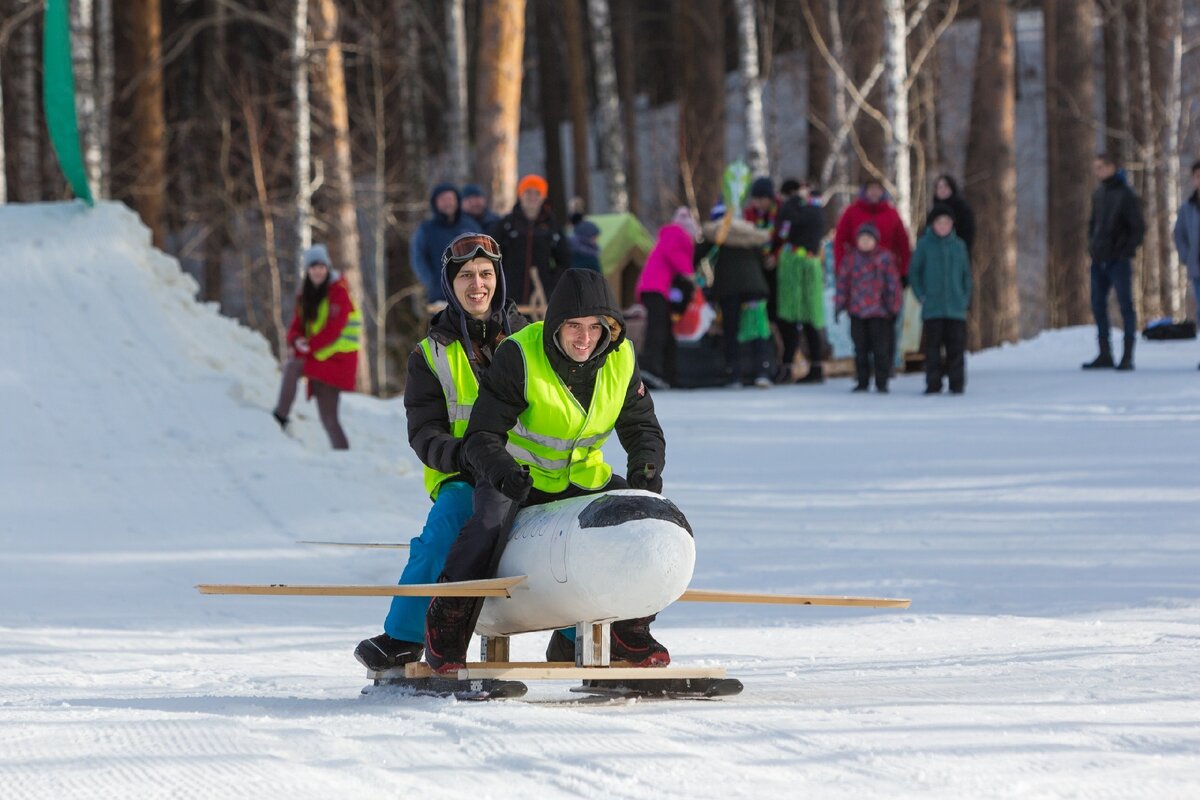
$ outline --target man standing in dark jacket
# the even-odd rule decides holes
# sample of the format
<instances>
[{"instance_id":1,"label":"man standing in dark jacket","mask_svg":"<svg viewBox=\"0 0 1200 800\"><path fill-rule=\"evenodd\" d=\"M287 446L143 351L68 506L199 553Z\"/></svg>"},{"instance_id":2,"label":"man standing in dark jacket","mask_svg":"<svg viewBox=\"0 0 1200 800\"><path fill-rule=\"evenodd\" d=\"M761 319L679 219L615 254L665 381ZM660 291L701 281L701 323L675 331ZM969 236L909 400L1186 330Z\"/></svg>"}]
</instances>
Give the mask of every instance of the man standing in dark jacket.
<instances>
[{"instance_id":1,"label":"man standing in dark jacket","mask_svg":"<svg viewBox=\"0 0 1200 800\"><path fill-rule=\"evenodd\" d=\"M603 275L589 270L566 270L550 301L545 322L535 323L502 342L481 384L464 440L462 456L475 479L474 512L451 549L441 579L458 582L486 577L493 572L518 508L626 487L661 492L666 443L650 397L645 391L619 309ZM430 605L426 625L426 659L437 672L452 672L463 664L478 601L474 598L437 597ZM650 635L652 617L612 623L611 657L646 666L669 664L668 650ZM604 461L600 447L614 429L627 455L627 478L620 478ZM567 440L576 444L564 452L547 443Z\"/></svg>"},{"instance_id":2,"label":"man standing in dark jacket","mask_svg":"<svg viewBox=\"0 0 1200 800\"><path fill-rule=\"evenodd\" d=\"M460 196L456 187L449 183L441 183L433 187L430 198L431 216L420 224L412 238L410 245L410 256L412 271L425 287L427 300L431 303L444 303L449 301L441 284L441 260L443 252L452 240L464 233L483 233L482 229L474 219L462 213Z\"/></svg>"},{"instance_id":3,"label":"man standing in dark jacket","mask_svg":"<svg viewBox=\"0 0 1200 800\"><path fill-rule=\"evenodd\" d=\"M528 303L534 288L530 270L535 270L547 296L551 295L558 276L571 266L570 243L555 219L547 202L548 185L545 179L537 175L525 175L518 184L518 200L511 212L492 227L488 232L500 244L503 254L503 264L510 298L520 304Z\"/></svg>"},{"instance_id":4,"label":"man standing in dark jacket","mask_svg":"<svg viewBox=\"0 0 1200 800\"><path fill-rule=\"evenodd\" d=\"M1132 260L1144 237L1145 227L1138 199L1112 157L1102 153L1095 161L1095 174L1101 183L1092 196L1092 210L1088 228L1089 253L1091 257L1091 306L1098 330L1099 354L1096 359L1083 365L1084 369L1112 368L1114 364L1110 341L1110 326L1107 306L1110 289L1115 289L1122 316L1124 335L1123 355L1117 370L1134 370L1133 353L1137 332L1137 325L1132 293Z\"/></svg>"}]
</instances>

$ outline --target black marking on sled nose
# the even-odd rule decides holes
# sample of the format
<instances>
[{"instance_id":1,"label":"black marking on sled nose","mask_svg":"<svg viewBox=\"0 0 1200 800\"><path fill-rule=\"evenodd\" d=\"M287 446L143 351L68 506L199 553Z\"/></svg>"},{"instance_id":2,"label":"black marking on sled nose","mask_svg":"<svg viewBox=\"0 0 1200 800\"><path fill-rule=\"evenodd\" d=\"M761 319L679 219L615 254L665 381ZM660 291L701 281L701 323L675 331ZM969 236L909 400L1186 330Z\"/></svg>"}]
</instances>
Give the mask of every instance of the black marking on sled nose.
<instances>
[{"instance_id":1,"label":"black marking on sled nose","mask_svg":"<svg viewBox=\"0 0 1200 800\"><path fill-rule=\"evenodd\" d=\"M674 523L685 530L694 537L694 533L686 518L674 503L664 497L650 497L642 495L603 495L589 504L579 516L579 528L607 527L638 519L655 519Z\"/></svg>"}]
</instances>

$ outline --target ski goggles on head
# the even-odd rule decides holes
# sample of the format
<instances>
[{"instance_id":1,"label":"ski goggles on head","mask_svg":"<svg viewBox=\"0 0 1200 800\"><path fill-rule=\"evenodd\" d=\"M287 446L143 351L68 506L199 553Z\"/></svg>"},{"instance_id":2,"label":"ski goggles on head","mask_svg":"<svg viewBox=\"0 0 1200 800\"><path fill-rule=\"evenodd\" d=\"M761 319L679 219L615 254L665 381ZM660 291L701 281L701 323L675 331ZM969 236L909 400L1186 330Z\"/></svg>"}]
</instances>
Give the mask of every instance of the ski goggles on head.
<instances>
[{"instance_id":1,"label":"ski goggles on head","mask_svg":"<svg viewBox=\"0 0 1200 800\"><path fill-rule=\"evenodd\" d=\"M477 257L483 257L498 263L502 257L499 245L492 237L482 234L465 234L452 241L443 253L443 267L451 263L462 264L470 261Z\"/></svg>"}]
</instances>

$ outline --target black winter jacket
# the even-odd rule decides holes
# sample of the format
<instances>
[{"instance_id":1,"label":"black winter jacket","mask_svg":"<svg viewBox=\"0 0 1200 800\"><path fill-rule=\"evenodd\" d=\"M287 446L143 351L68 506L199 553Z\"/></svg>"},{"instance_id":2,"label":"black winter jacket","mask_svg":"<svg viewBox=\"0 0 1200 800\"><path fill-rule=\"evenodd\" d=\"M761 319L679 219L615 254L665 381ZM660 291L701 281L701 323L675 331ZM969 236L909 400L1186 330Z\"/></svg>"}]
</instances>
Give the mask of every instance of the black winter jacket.
<instances>
[{"instance_id":1,"label":"black winter jacket","mask_svg":"<svg viewBox=\"0 0 1200 800\"><path fill-rule=\"evenodd\" d=\"M590 406L597 373L608 357L625 339L624 320L606 280L600 274L590 270L572 269L565 271L549 302L544 330L544 349L557 376L585 409ZM472 472L497 487L518 466L506 449L507 435L527 406L525 389L526 371L519 345L509 342L498 347L491 367L484 376L464 441L464 454ZM665 441L650 395L645 391L636 363L615 428L618 437L627 454L627 472L641 471L646 465L653 465L660 476L665 462ZM588 361L578 364L559 348L556 332L567 319L589 316L607 316L617 324Z\"/></svg>"},{"instance_id":2,"label":"black winter jacket","mask_svg":"<svg viewBox=\"0 0 1200 800\"><path fill-rule=\"evenodd\" d=\"M825 217L824 209L806 202L800 196L793 196L785 202L780 212L776 225L776 229L784 243L790 244L795 248L803 248L810 254L819 255L821 251L821 242L828 228Z\"/></svg>"},{"instance_id":3,"label":"black winter jacket","mask_svg":"<svg viewBox=\"0 0 1200 800\"><path fill-rule=\"evenodd\" d=\"M556 280L572 263L570 243L552 214L548 203L544 205L537 219L530 221L517 203L509 214L499 220L488 232L500 245L508 296L519 304L528 303L533 288L529 273L529 267L535 267L548 297L552 294Z\"/></svg>"},{"instance_id":4,"label":"black winter jacket","mask_svg":"<svg viewBox=\"0 0 1200 800\"><path fill-rule=\"evenodd\" d=\"M409 355L404 399L409 444L423 464L443 473L465 472L462 479L474 483L461 456L462 439L456 438L452 433L442 386L425 358L419 344ZM514 332L529 324L517 310L514 303L507 301L502 308L494 309L489 320L481 321L465 317L471 343L467 348L477 380L481 380L494 358L496 349L505 337L503 317L507 317L509 329ZM453 299L449 306L436 314L431 321L428 335L443 346L463 339L463 317Z\"/></svg>"},{"instance_id":5,"label":"black winter jacket","mask_svg":"<svg viewBox=\"0 0 1200 800\"><path fill-rule=\"evenodd\" d=\"M972 252L976 231L976 219L973 211L960 192L957 183L949 175L944 175L940 178L946 181L951 190L951 195L943 200L934 198L932 209L928 212L926 219L926 227L932 224L933 213L940 204L950 209L954 223L954 232L965 243L969 257Z\"/></svg>"},{"instance_id":6,"label":"black winter jacket","mask_svg":"<svg viewBox=\"0 0 1200 800\"><path fill-rule=\"evenodd\" d=\"M1115 174L1101 182L1092 197L1092 210L1088 228L1089 253L1093 260L1102 262L1132 259L1142 242L1145 232L1145 226L1138 198L1121 174Z\"/></svg>"}]
</instances>

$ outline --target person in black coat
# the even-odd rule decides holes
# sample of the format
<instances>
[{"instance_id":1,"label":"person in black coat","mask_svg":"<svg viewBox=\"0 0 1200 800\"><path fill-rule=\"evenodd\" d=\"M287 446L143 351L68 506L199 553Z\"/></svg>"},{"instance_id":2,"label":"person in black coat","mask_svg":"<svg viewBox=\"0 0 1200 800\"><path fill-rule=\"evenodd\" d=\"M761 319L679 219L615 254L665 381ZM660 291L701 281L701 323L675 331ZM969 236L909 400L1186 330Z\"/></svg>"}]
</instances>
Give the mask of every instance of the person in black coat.
<instances>
[{"instance_id":1,"label":"person in black coat","mask_svg":"<svg viewBox=\"0 0 1200 800\"><path fill-rule=\"evenodd\" d=\"M536 270L547 298L551 295L559 275L571 267L572 257L569 240L554 217L546 198L549 184L538 175L525 175L518 185L518 200L511 212L490 228L488 232L501 246L509 297L519 304L528 304L534 288L530 270Z\"/></svg>"},{"instance_id":2,"label":"person in black coat","mask_svg":"<svg viewBox=\"0 0 1200 800\"><path fill-rule=\"evenodd\" d=\"M961 193L955 179L946 173L937 178L934 187L934 200L926 220L926 227L931 225L935 210L942 207L951 211L955 234L964 241L969 257L972 252L976 229L976 222L974 212Z\"/></svg>"},{"instance_id":3,"label":"person in black coat","mask_svg":"<svg viewBox=\"0 0 1200 800\"><path fill-rule=\"evenodd\" d=\"M508 452L508 436L528 406L526 381L539 379L535 373L531 378L521 344L513 340L500 346L482 382L464 439L463 454L467 469L476 477L473 513L450 551L440 581L462 581L488 577L494 572L516 512L522 507L627 487L661 493L666 441L635 362L614 427L627 456L627 478L613 474L606 485L594 490L571 483L561 492L546 492L534 486L529 470ZM551 297L543 327L543 350L554 373L583 409L591 410L597 377L609 357L625 344L625 322L604 276L589 270L567 269ZM462 663L479 605L475 598L438 597L431 603L427 618L426 658L433 669L447 672ZM651 617L612 623L611 657L647 666L668 664L670 654L649 632ZM583 359L568 354L563 331L567 323L600 320L600 335ZM567 638L559 631L552 640L547 655L575 649L558 640Z\"/></svg>"},{"instance_id":4,"label":"person in black coat","mask_svg":"<svg viewBox=\"0 0 1200 800\"><path fill-rule=\"evenodd\" d=\"M1139 200L1114 159L1103 153L1094 162L1095 175L1100 182L1092 197L1092 209L1088 225L1088 243L1091 260L1091 304L1098 331L1099 354L1096 359L1083 365L1084 369L1112 368L1114 364L1111 350L1108 311L1108 297L1110 290L1115 290L1121 312L1124 331L1124 351L1117 370L1133 370L1133 352L1137 334L1137 324L1132 292L1132 260L1144 237L1145 227Z\"/></svg>"}]
</instances>

